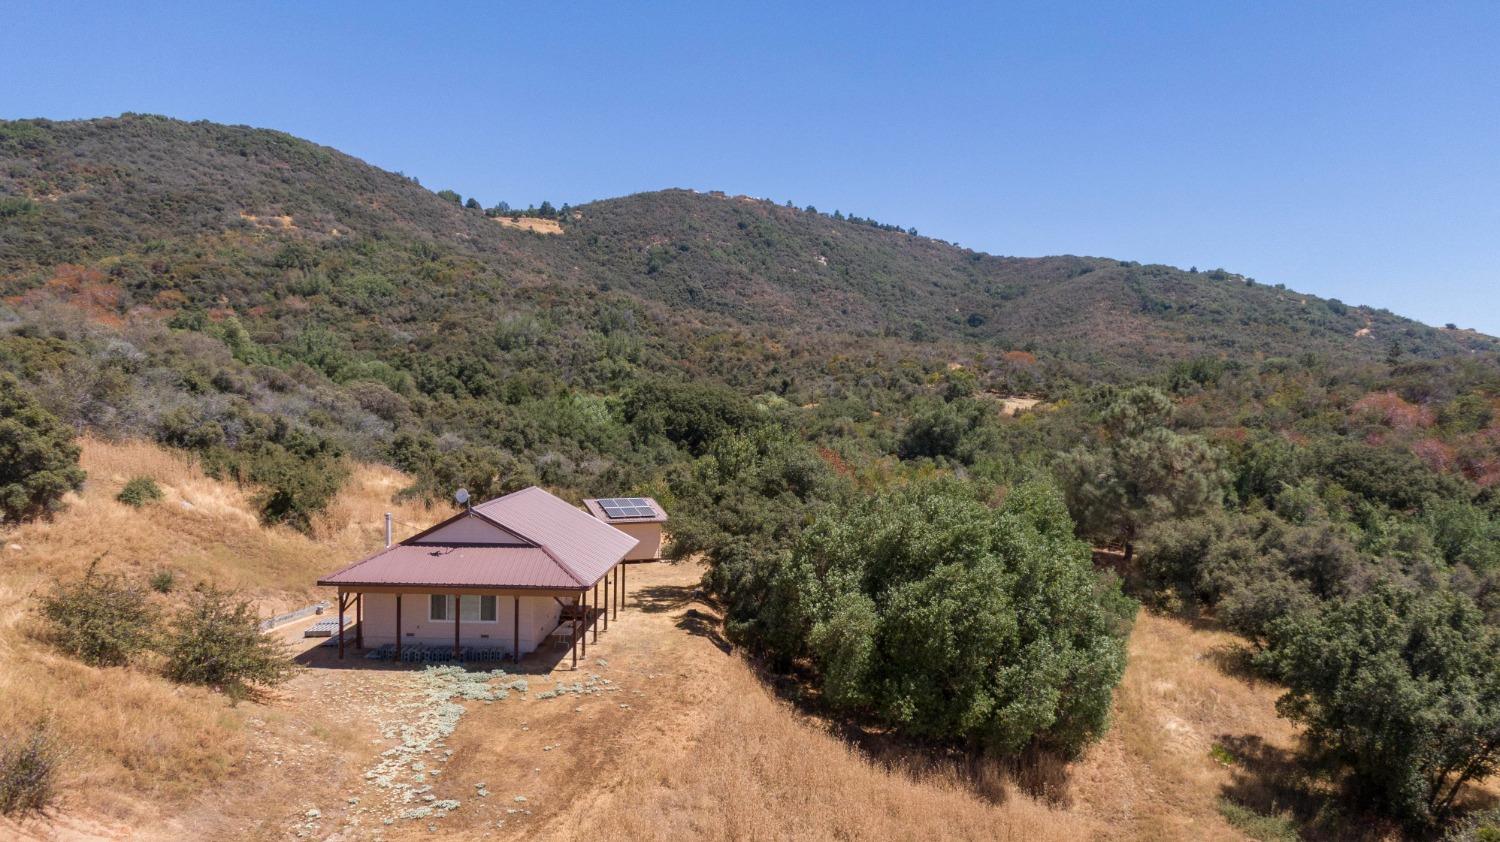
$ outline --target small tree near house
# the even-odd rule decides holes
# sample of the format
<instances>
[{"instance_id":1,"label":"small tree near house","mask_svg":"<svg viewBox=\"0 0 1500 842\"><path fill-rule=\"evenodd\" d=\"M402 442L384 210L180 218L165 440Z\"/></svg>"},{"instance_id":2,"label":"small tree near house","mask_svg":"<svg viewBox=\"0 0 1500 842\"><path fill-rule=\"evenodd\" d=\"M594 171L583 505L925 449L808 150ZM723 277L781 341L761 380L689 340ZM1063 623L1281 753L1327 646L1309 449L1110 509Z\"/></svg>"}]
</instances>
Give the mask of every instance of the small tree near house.
<instances>
[{"instance_id":1,"label":"small tree near house","mask_svg":"<svg viewBox=\"0 0 1500 842\"><path fill-rule=\"evenodd\" d=\"M148 600L145 590L131 584L118 574L98 572L96 563L90 566L82 579L71 583L57 583L50 592L40 597L40 613L46 625L46 634L58 648L94 666L119 666L128 663L135 655L148 649L153 642L156 613Z\"/></svg>"},{"instance_id":2,"label":"small tree near house","mask_svg":"<svg viewBox=\"0 0 1500 842\"><path fill-rule=\"evenodd\" d=\"M291 676L294 666L279 643L260 632L257 617L248 600L237 599L231 592L205 586L194 593L188 607L174 619L165 650L167 677L178 682L216 687L235 699L247 696L258 686L276 685Z\"/></svg>"}]
</instances>

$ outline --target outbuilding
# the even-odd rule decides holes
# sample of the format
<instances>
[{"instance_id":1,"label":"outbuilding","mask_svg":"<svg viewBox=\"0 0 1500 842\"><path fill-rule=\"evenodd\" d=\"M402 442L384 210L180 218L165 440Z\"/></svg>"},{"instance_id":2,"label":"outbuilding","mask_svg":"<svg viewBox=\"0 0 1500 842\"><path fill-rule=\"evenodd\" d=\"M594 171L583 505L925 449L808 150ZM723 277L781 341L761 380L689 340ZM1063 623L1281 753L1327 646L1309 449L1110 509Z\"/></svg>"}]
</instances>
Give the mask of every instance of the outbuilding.
<instances>
[{"instance_id":1,"label":"outbuilding","mask_svg":"<svg viewBox=\"0 0 1500 842\"><path fill-rule=\"evenodd\" d=\"M488 660L499 654L519 660L554 635L571 638L574 662L589 630L596 636L623 604L619 568L639 543L639 539L534 485L473 506L425 530L320 579L318 585L338 588L339 657L344 657L346 612L354 611L354 645L360 648L380 647L400 661L405 653L440 651L454 659Z\"/></svg>"},{"instance_id":2,"label":"outbuilding","mask_svg":"<svg viewBox=\"0 0 1500 842\"><path fill-rule=\"evenodd\" d=\"M651 497L624 497L620 498L590 498L583 501L586 509L595 517L637 539L639 543L625 555L624 562L660 561L663 542L663 529L668 516L660 505Z\"/></svg>"}]
</instances>

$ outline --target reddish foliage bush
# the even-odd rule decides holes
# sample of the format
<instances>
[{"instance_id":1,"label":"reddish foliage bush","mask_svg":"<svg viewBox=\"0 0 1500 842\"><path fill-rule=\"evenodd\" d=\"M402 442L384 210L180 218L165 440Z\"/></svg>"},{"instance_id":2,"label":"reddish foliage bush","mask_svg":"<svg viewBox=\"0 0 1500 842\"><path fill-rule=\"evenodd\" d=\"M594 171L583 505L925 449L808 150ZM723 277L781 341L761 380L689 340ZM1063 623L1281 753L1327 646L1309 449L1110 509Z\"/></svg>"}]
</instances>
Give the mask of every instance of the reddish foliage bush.
<instances>
[{"instance_id":1,"label":"reddish foliage bush","mask_svg":"<svg viewBox=\"0 0 1500 842\"><path fill-rule=\"evenodd\" d=\"M1366 422L1381 424L1396 430L1406 431L1431 427L1436 422L1433 412L1425 407L1409 403L1391 391L1370 393L1356 402L1351 408L1351 415Z\"/></svg>"}]
</instances>

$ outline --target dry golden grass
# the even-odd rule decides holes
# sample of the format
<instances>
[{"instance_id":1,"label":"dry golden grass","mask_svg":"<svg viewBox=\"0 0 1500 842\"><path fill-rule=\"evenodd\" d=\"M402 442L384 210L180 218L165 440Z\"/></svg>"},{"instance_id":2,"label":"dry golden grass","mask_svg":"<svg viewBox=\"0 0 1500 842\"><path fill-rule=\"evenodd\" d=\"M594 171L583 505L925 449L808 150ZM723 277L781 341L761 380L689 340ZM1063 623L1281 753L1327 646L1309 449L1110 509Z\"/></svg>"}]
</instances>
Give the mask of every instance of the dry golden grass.
<instances>
[{"instance_id":1,"label":"dry golden grass","mask_svg":"<svg viewBox=\"0 0 1500 842\"><path fill-rule=\"evenodd\" d=\"M1141 612L1130 639L1127 671L1117 692L1110 733L1072 769L1072 791L1079 808L1100 819L1120 837L1146 839L1238 838L1218 813L1217 803L1236 781L1245 782L1248 769L1225 766L1210 753L1215 745L1237 745L1247 738L1289 753L1296 747L1296 728L1274 712L1279 687L1241 677L1225 667L1245 644L1227 632L1194 627L1183 620Z\"/></svg>"},{"instance_id":2,"label":"dry golden grass","mask_svg":"<svg viewBox=\"0 0 1500 842\"><path fill-rule=\"evenodd\" d=\"M144 442L112 443L84 439L81 461L89 476L82 494L70 496L67 509L50 522L29 524L0 537L0 729L45 720L72 753L66 768L64 807L86 804L91 815L126 821L205 788L235 770L244 753L244 711L205 689L174 686L143 668L92 668L56 652L33 636L32 596L59 580L75 579L96 559L102 570L122 572L140 579L161 568L175 571L181 589L203 582L237 589L256 600L265 615L327 597L312 584L320 576L381 544L384 511L394 510L399 520L422 524L435 514L413 505L392 507L389 496L404 482L393 470L362 466L310 538L289 529L261 527L250 500L254 492L208 478L182 455ZM165 494L161 502L137 510L113 499L127 480L140 474L156 479Z\"/></svg>"},{"instance_id":3,"label":"dry golden grass","mask_svg":"<svg viewBox=\"0 0 1500 842\"><path fill-rule=\"evenodd\" d=\"M592 826L608 827L625 838L648 840L704 839L709 840L840 839L1075 840L1097 837L1100 828L1083 815L1053 809L1013 791L998 805L982 799L958 775L940 770L913 774L885 769L771 695L739 660L727 661L709 721L682 752L642 751L634 763L622 766L606 805L583 820Z\"/></svg>"}]
</instances>

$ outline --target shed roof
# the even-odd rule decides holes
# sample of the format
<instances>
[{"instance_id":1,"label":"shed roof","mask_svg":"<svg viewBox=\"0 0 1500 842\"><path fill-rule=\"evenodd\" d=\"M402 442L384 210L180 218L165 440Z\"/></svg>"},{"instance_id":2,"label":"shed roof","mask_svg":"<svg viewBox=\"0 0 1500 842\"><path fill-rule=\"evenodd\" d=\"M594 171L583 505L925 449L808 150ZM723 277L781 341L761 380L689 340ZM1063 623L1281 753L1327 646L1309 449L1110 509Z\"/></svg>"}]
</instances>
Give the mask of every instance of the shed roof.
<instances>
[{"instance_id":1,"label":"shed roof","mask_svg":"<svg viewBox=\"0 0 1500 842\"><path fill-rule=\"evenodd\" d=\"M407 539L320 579L318 584L346 587L363 586L411 586L562 589L580 589L594 585L635 546L638 540L543 490L534 486L479 504ZM466 518L474 518L510 534L495 543L449 542L441 540L442 528Z\"/></svg>"},{"instance_id":2,"label":"shed roof","mask_svg":"<svg viewBox=\"0 0 1500 842\"><path fill-rule=\"evenodd\" d=\"M599 520L612 523L661 523L667 521L668 517L663 508L651 497L627 497L625 498L589 498L582 501L589 513ZM620 511L638 511L642 509L650 509L650 514L639 514L621 515ZM638 503L638 506L628 505L623 507L611 506L610 503Z\"/></svg>"}]
</instances>

